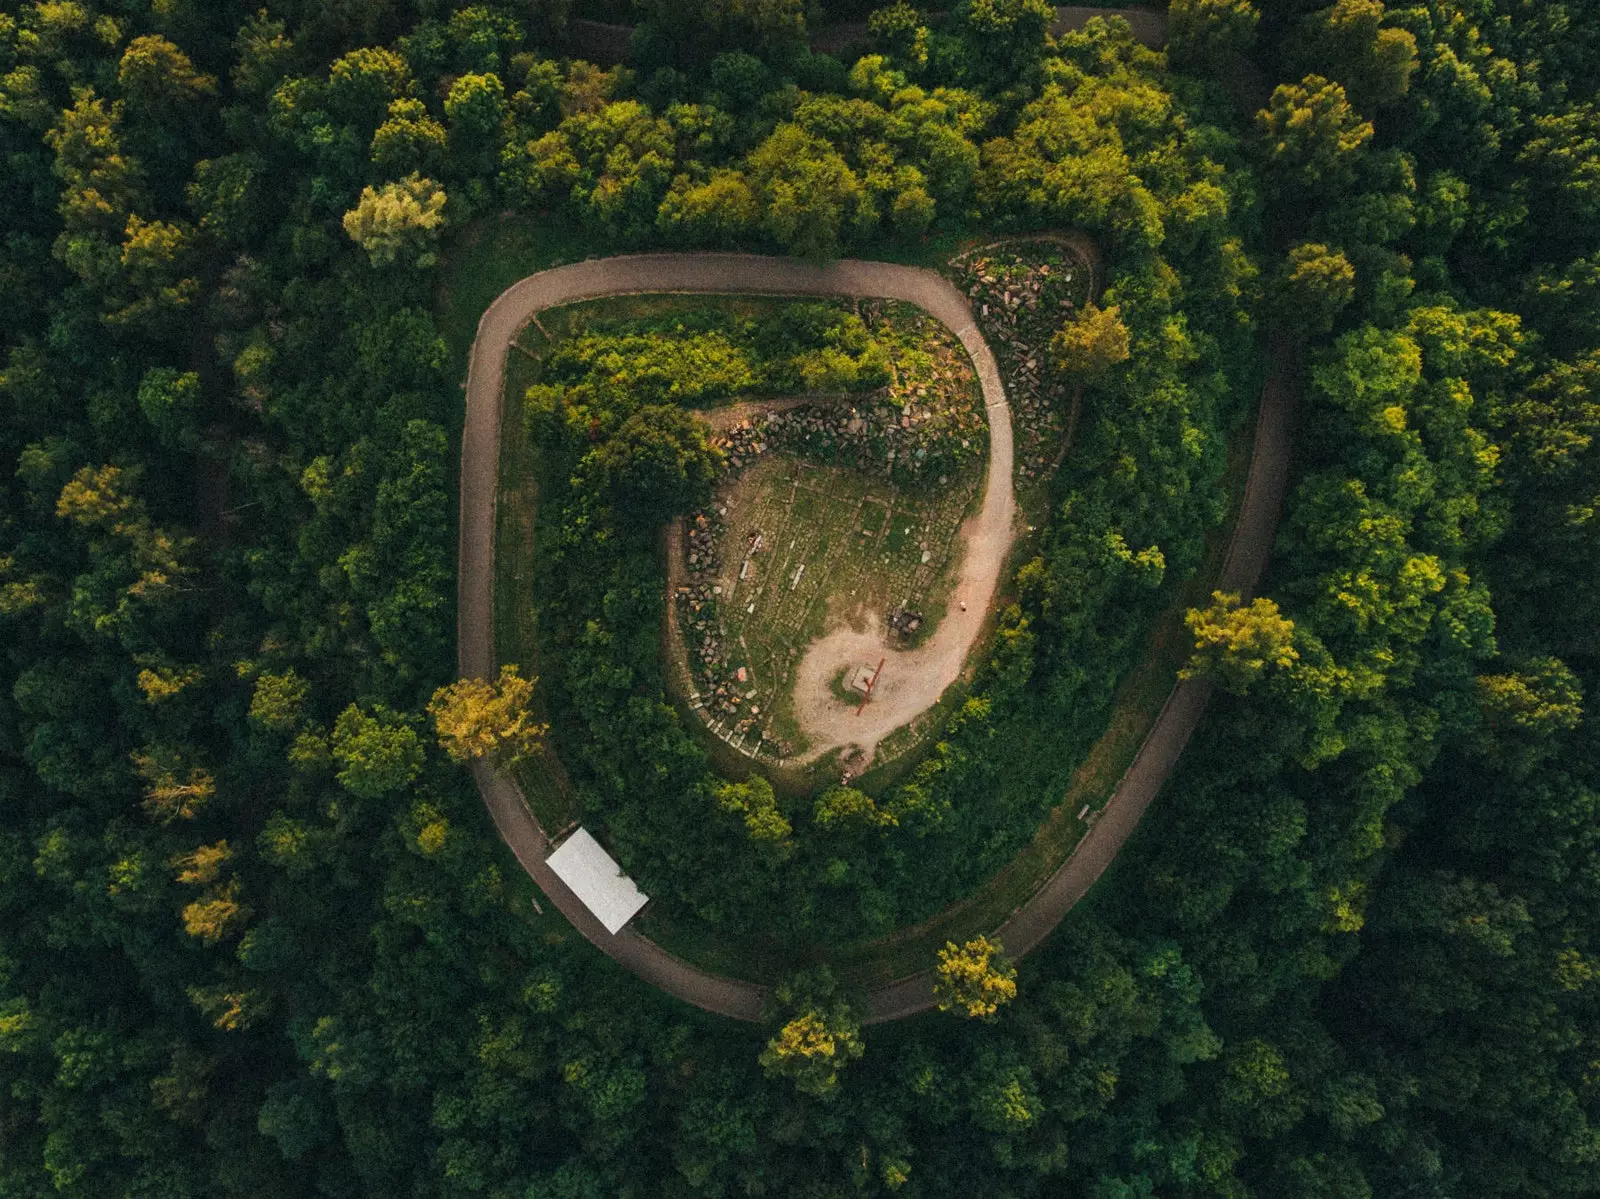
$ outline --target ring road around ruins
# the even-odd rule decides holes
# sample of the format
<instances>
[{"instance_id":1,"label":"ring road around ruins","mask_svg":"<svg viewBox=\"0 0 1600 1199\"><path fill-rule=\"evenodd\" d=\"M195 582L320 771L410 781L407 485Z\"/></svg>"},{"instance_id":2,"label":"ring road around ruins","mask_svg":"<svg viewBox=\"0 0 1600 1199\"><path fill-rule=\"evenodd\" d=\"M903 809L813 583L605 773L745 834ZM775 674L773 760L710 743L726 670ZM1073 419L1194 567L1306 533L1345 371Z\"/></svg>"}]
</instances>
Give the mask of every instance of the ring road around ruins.
<instances>
[{"instance_id":1,"label":"ring road around ruins","mask_svg":"<svg viewBox=\"0 0 1600 1199\"><path fill-rule=\"evenodd\" d=\"M930 705L958 675L986 611L1016 533L1010 413L994 359L976 326L965 296L936 272L886 263L843 261L825 266L757 255L667 254L611 257L542 271L503 291L482 317L470 354L462 446L459 567L458 666L461 677L489 678L495 673L493 602L496 505L506 355L519 331L543 309L620 294L677 293L886 297L916 304L949 327L967 349L979 378L990 427L990 450L985 498L967 538L962 590L972 601L969 621L947 620L938 631L937 669L920 685ZM472 766L476 783L501 835L526 871L577 930L616 962L670 994L707 1011L747 1021L760 1019L768 989L754 983L709 973L677 958L629 927L611 934L548 864L552 845L512 779L482 758ZM1177 684L1095 824L1040 889L993 933L1012 956L1022 957L1047 936L1110 863L1171 771L1206 709L1210 685L1193 679ZM1288 480L1289 347L1273 342L1271 369L1262 395L1247 485L1217 588L1249 593L1260 579L1272 543ZM867 1022L893 1020L934 1006L932 972L924 971L867 992Z\"/></svg>"}]
</instances>

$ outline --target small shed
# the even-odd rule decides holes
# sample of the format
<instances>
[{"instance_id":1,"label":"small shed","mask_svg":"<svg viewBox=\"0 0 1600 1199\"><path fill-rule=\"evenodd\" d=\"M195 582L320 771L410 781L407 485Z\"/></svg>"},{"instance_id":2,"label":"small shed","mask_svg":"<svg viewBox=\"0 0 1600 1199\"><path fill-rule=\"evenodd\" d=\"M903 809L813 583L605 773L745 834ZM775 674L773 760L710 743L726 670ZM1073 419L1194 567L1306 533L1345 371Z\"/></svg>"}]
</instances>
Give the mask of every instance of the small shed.
<instances>
[{"instance_id":1,"label":"small shed","mask_svg":"<svg viewBox=\"0 0 1600 1199\"><path fill-rule=\"evenodd\" d=\"M648 898L622 870L618 864L585 829L580 827L557 848L547 860L549 866L611 934L616 934L648 902Z\"/></svg>"}]
</instances>

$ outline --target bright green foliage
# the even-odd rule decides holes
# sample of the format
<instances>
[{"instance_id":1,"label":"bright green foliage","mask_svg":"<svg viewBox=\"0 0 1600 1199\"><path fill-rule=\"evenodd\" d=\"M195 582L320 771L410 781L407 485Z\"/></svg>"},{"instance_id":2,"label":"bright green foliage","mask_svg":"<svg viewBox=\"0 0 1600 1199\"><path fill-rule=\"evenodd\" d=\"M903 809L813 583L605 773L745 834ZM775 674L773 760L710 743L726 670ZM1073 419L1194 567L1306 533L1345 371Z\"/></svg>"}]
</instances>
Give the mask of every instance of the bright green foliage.
<instances>
[{"instance_id":1,"label":"bright green foliage","mask_svg":"<svg viewBox=\"0 0 1600 1199\"><path fill-rule=\"evenodd\" d=\"M804 257L823 258L838 256L843 244L869 234L876 225L879 214L862 184L841 155L826 142L794 124L782 124L749 156L749 173L766 210L765 227L774 240L788 252Z\"/></svg>"},{"instance_id":2,"label":"bright green foliage","mask_svg":"<svg viewBox=\"0 0 1600 1199\"><path fill-rule=\"evenodd\" d=\"M371 157L374 165L388 173L399 174L430 173L443 167L447 150L447 135L444 126L430 116L422 102L412 99L398 99L388 105L386 118L374 133L371 145Z\"/></svg>"},{"instance_id":3,"label":"bright green foliage","mask_svg":"<svg viewBox=\"0 0 1600 1199\"><path fill-rule=\"evenodd\" d=\"M1554 733L1576 728L1582 716L1582 686L1571 671L1557 658L1543 658L1526 663L1517 673L1481 675L1476 679L1479 700L1490 728L1511 728L1535 737L1547 737Z\"/></svg>"},{"instance_id":4,"label":"bright green foliage","mask_svg":"<svg viewBox=\"0 0 1600 1199\"><path fill-rule=\"evenodd\" d=\"M327 101L332 114L342 121L369 130L376 128L392 105L406 95L410 86L409 70L405 61L400 55L384 48L368 47L347 53L332 64L327 92Z\"/></svg>"},{"instance_id":5,"label":"bright green foliage","mask_svg":"<svg viewBox=\"0 0 1600 1199\"><path fill-rule=\"evenodd\" d=\"M497 158L502 140L507 111L503 85L495 74L468 74L460 77L452 85L444 103L452 152L457 156L458 164L473 169L487 169Z\"/></svg>"},{"instance_id":6,"label":"bright green foliage","mask_svg":"<svg viewBox=\"0 0 1600 1199\"><path fill-rule=\"evenodd\" d=\"M1330 330L1337 315L1355 297L1356 271L1343 252L1319 243L1303 243L1291 249L1278 290L1286 320L1301 332L1310 334L1325 333Z\"/></svg>"},{"instance_id":7,"label":"bright green foliage","mask_svg":"<svg viewBox=\"0 0 1600 1199\"><path fill-rule=\"evenodd\" d=\"M692 184L687 176L677 177L661 205L657 223L665 234L688 245L719 248L738 245L759 226L762 210L756 193L742 172L724 169L716 171L704 183Z\"/></svg>"},{"instance_id":8,"label":"bright green foliage","mask_svg":"<svg viewBox=\"0 0 1600 1199\"><path fill-rule=\"evenodd\" d=\"M364 187L358 206L343 215L343 227L347 235L367 252L372 264L379 267L399 262L420 267L431 265L435 259L431 248L444 221L445 193L443 188L432 180L412 174L402 181L385 184L380 188Z\"/></svg>"},{"instance_id":9,"label":"bright green foliage","mask_svg":"<svg viewBox=\"0 0 1600 1199\"><path fill-rule=\"evenodd\" d=\"M857 789L841 786L828 789L816 802L813 813L813 820L820 828L840 832L864 831L894 825L897 821L893 813L878 807L870 796Z\"/></svg>"},{"instance_id":10,"label":"bright green foliage","mask_svg":"<svg viewBox=\"0 0 1600 1199\"><path fill-rule=\"evenodd\" d=\"M216 80L195 70L189 57L170 41L158 35L136 37L129 43L118 64L117 83L134 119L154 121L169 119L199 103L203 98L215 95L217 88Z\"/></svg>"},{"instance_id":11,"label":"bright green foliage","mask_svg":"<svg viewBox=\"0 0 1600 1199\"><path fill-rule=\"evenodd\" d=\"M770 848L773 853L787 853L791 848L791 825L778 809L771 783L757 773L744 782L723 784L716 793L716 804L724 811L740 817L751 840Z\"/></svg>"},{"instance_id":12,"label":"bright green foliage","mask_svg":"<svg viewBox=\"0 0 1600 1199\"><path fill-rule=\"evenodd\" d=\"M1294 647L1294 623L1280 615L1276 602L1260 596L1244 607L1238 595L1213 592L1211 605L1205 609L1191 609L1186 616L1186 625L1195 638L1195 651L1182 675L1187 678L1202 677L1210 679L1226 690L1241 695L1271 666L1276 672L1290 668L1300 657Z\"/></svg>"},{"instance_id":13,"label":"bright green foliage","mask_svg":"<svg viewBox=\"0 0 1600 1199\"><path fill-rule=\"evenodd\" d=\"M941 1011L954 1011L970 1019L993 1020L1000 1007L1016 998L1016 971L999 944L981 936L959 947L951 941L940 951L935 974L935 991Z\"/></svg>"},{"instance_id":14,"label":"bright green foliage","mask_svg":"<svg viewBox=\"0 0 1600 1199\"><path fill-rule=\"evenodd\" d=\"M1097 381L1116 364L1126 361L1130 355L1129 333L1120 318L1120 310L1115 304L1103 310L1091 302L1064 324L1049 343L1053 364L1057 370L1075 382L1090 383Z\"/></svg>"},{"instance_id":15,"label":"bright green foliage","mask_svg":"<svg viewBox=\"0 0 1600 1199\"><path fill-rule=\"evenodd\" d=\"M1341 85L1313 73L1297 84L1280 84L1274 91L1267 107L1258 114L1257 122L1273 174L1287 185L1336 192L1353 184L1360 155L1373 137L1373 126L1352 108Z\"/></svg>"},{"instance_id":16,"label":"bright green foliage","mask_svg":"<svg viewBox=\"0 0 1600 1199\"><path fill-rule=\"evenodd\" d=\"M363 798L377 798L404 788L414 779L423 764L422 744L415 730L387 709L380 708L368 715L353 704L341 713L335 723L331 739L332 755L338 766L337 779L351 793Z\"/></svg>"},{"instance_id":17,"label":"bright green foliage","mask_svg":"<svg viewBox=\"0 0 1600 1199\"><path fill-rule=\"evenodd\" d=\"M255 682L249 712L250 718L272 732L285 733L295 730L300 724L309 690L308 684L291 668L281 674L265 673L258 676Z\"/></svg>"}]
</instances>

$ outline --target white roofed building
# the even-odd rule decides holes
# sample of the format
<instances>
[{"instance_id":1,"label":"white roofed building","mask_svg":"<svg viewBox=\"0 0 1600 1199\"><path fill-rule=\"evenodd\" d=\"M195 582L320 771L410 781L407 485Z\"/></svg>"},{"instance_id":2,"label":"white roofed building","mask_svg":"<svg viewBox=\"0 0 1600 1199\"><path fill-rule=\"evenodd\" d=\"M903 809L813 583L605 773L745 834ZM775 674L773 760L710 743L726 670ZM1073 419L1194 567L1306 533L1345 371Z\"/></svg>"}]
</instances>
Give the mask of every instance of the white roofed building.
<instances>
[{"instance_id":1,"label":"white roofed building","mask_svg":"<svg viewBox=\"0 0 1600 1199\"><path fill-rule=\"evenodd\" d=\"M547 864L612 935L616 934L648 902L648 898L622 870L618 864L585 829L579 827L547 858Z\"/></svg>"}]
</instances>

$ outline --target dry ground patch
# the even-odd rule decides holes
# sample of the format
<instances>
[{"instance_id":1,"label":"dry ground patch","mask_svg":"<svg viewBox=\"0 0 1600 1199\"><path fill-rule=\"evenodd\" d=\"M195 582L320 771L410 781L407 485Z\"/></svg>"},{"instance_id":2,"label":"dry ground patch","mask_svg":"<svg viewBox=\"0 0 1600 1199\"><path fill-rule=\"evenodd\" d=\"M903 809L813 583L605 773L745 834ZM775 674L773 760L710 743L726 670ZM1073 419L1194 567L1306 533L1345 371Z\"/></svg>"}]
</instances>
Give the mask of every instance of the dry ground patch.
<instances>
[{"instance_id":1,"label":"dry ground patch","mask_svg":"<svg viewBox=\"0 0 1600 1199\"><path fill-rule=\"evenodd\" d=\"M698 683L708 690L695 701L708 706L716 732L731 732L739 749L760 746L775 757L793 757L811 748L792 706L793 670L807 646L834 628L886 626L892 614L903 614L899 642L908 648L920 643L937 624L949 599L950 576L961 552L958 528L980 493L983 471L968 466L942 484L901 486L858 470L821 465L786 452L767 456L729 482L709 510L698 517L682 549L699 568L702 554L693 547L710 542L712 569L692 571L698 587L680 589L681 624ZM837 702L853 707L862 700L842 670L835 686ZM698 598L709 585L711 601Z\"/></svg>"}]
</instances>

